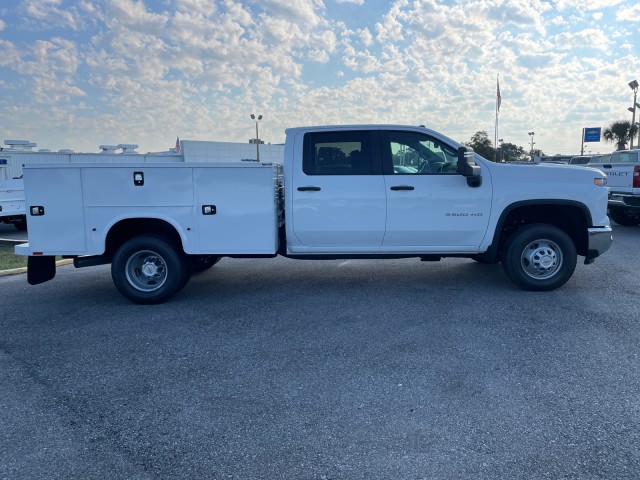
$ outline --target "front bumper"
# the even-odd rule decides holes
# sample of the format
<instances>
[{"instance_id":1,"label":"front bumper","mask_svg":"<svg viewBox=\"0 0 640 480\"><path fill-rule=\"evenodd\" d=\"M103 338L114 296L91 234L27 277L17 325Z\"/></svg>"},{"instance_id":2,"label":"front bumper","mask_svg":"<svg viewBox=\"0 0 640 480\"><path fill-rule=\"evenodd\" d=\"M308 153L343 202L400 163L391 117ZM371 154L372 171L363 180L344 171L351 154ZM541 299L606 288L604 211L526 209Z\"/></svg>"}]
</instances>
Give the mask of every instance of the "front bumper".
<instances>
[{"instance_id":1,"label":"front bumper","mask_svg":"<svg viewBox=\"0 0 640 480\"><path fill-rule=\"evenodd\" d=\"M593 260L611 248L612 240L612 229L609 225L604 227L598 227L588 228L588 251L585 260L585 264L589 264L593 262Z\"/></svg>"}]
</instances>

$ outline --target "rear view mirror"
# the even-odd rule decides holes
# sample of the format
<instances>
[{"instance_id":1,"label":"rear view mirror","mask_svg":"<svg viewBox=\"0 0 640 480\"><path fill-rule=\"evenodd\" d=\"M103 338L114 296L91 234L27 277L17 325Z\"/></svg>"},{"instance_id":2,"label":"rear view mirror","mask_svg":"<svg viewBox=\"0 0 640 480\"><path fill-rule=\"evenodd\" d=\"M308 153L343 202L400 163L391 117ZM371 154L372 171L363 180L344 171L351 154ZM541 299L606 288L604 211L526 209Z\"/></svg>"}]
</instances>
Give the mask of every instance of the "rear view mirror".
<instances>
[{"instance_id":1,"label":"rear view mirror","mask_svg":"<svg viewBox=\"0 0 640 480\"><path fill-rule=\"evenodd\" d=\"M475 164L473 159L474 155L474 152L472 148L463 146L458 148L458 153L457 172L467 178L468 185L472 187L478 187L482 184L481 170L479 166Z\"/></svg>"}]
</instances>

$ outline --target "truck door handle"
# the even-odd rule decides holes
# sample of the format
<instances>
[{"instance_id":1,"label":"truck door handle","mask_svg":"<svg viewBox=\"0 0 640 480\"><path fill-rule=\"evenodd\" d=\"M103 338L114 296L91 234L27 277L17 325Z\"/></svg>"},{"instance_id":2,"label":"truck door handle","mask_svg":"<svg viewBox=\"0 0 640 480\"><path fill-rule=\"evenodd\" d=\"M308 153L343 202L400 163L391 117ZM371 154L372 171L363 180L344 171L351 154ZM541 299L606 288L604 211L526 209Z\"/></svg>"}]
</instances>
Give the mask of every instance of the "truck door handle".
<instances>
[{"instance_id":1,"label":"truck door handle","mask_svg":"<svg viewBox=\"0 0 640 480\"><path fill-rule=\"evenodd\" d=\"M412 186L405 185L402 185L398 186L394 186L390 187L390 190L396 191L403 190L414 190L414 187Z\"/></svg>"},{"instance_id":2,"label":"truck door handle","mask_svg":"<svg viewBox=\"0 0 640 480\"><path fill-rule=\"evenodd\" d=\"M608 164L604 164L603 167L603 168L610 169L612 168L612 165Z\"/></svg>"},{"instance_id":3,"label":"truck door handle","mask_svg":"<svg viewBox=\"0 0 640 480\"><path fill-rule=\"evenodd\" d=\"M307 186L303 187L298 187L297 190L300 191L320 191L321 189L320 187L312 186Z\"/></svg>"}]
</instances>

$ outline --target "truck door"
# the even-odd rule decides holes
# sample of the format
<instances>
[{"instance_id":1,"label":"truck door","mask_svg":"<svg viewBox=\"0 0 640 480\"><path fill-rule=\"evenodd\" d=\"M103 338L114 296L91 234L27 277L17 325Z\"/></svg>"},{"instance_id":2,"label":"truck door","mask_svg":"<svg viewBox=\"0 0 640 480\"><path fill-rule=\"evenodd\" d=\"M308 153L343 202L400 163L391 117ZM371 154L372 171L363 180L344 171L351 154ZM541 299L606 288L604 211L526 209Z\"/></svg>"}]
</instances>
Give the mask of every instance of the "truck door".
<instances>
[{"instance_id":1,"label":"truck door","mask_svg":"<svg viewBox=\"0 0 640 480\"><path fill-rule=\"evenodd\" d=\"M376 135L371 130L305 133L303 144L303 166L293 169L292 218L287 219L295 236L295 242L298 246L316 248L322 251L348 252L350 247L375 251L380 248L384 235L386 216L386 200L379 148Z\"/></svg>"},{"instance_id":2,"label":"truck door","mask_svg":"<svg viewBox=\"0 0 640 480\"><path fill-rule=\"evenodd\" d=\"M387 220L383 249L403 247L407 250L450 252L476 252L485 235L489 221L491 202L491 180L486 174L480 187L470 187L465 178L457 172L457 152L455 148L422 132L400 131L381 132L381 143L387 204Z\"/></svg>"}]
</instances>

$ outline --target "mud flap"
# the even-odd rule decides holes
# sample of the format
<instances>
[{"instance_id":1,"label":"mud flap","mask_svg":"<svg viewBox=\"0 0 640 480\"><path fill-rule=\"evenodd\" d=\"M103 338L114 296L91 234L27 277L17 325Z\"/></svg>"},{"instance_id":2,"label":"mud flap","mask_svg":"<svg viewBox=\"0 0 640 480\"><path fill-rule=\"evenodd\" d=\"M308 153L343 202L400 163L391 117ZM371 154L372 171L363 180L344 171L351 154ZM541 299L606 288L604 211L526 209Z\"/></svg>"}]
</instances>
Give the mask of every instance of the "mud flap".
<instances>
[{"instance_id":1,"label":"mud flap","mask_svg":"<svg viewBox=\"0 0 640 480\"><path fill-rule=\"evenodd\" d=\"M56 271L55 256L29 256L27 266L27 280L30 285L36 285L50 280L55 277Z\"/></svg>"}]
</instances>

